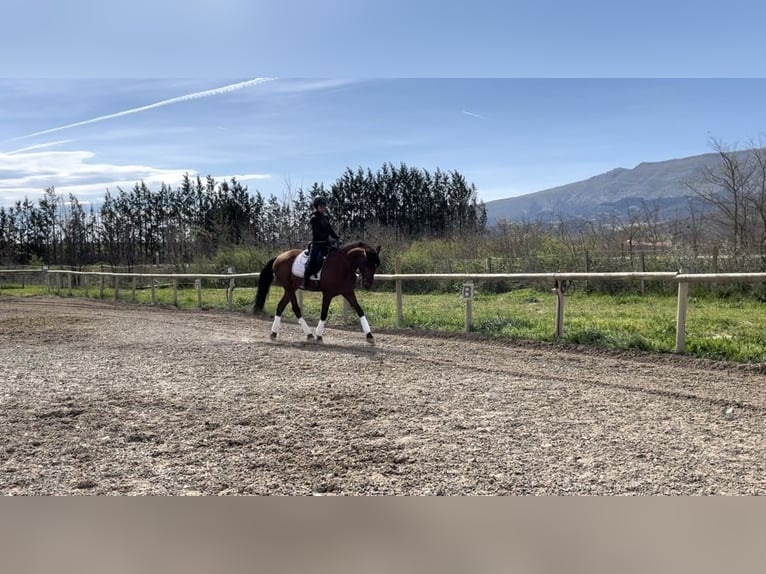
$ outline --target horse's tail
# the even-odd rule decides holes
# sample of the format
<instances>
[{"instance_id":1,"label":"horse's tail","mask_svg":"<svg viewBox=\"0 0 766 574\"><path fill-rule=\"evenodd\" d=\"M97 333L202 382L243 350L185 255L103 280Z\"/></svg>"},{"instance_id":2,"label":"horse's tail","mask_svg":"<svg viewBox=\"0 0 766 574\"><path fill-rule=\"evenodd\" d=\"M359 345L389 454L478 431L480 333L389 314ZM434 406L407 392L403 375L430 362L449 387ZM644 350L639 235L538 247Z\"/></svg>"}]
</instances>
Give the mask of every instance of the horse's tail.
<instances>
[{"instance_id":1,"label":"horse's tail","mask_svg":"<svg viewBox=\"0 0 766 574\"><path fill-rule=\"evenodd\" d=\"M274 277L273 265L276 257L274 257L265 265L259 276L259 281L255 300L253 309L253 313L256 314L263 311L270 287Z\"/></svg>"}]
</instances>

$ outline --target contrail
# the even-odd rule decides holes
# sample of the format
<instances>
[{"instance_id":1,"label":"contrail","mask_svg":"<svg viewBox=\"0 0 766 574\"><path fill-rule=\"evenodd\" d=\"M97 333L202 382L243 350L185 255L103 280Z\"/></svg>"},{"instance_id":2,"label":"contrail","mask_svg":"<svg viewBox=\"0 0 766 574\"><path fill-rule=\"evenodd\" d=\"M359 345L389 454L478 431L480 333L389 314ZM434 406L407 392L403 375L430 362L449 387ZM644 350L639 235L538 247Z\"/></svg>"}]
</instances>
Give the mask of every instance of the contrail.
<instances>
[{"instance_id":1,"label":"contrail","mask_svg":"<svg viewBox=\"0 0 766 574\"><path fill-rule=\"evenodd\" d=\"M21 136L5 141L11 142L51 133L67 129L140 112L180 102L218 95L252 86L276 79L274 78L258 78L242 82L180 96L164 100L143 106L98 117Z\"/></svg>"},{"instance_id":2,"label":"contrail","mask_svg":"<svg viewBox=\"0 0 766 574\"><path fill-rule=\"evenodd\" d=\"M67 140L60 140L47 143L38 144L6 152L4 153L7 155L15 154L35 150L60 145L74 141L68 138Z\"/></svg>"},{"instance_id":3,"label":"contrail","mask_svg":"<svg viewBox=\"0 0 766 574\"><path fill-rule=\"evenodd\" d=\"M462 113L466 115L472 116L481 119L487 119L483 116L469 111L463 111Z\"/></svg>"}]
</instances>

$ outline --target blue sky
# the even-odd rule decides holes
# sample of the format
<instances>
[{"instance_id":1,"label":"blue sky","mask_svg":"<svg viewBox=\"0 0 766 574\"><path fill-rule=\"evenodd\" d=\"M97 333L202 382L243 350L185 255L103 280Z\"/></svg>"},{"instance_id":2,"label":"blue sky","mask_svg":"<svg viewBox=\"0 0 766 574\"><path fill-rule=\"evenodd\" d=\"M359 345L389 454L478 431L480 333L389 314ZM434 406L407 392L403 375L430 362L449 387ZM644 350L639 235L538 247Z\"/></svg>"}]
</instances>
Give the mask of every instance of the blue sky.
<instances>
[{"instance_id":1,"label":"blue sky","mask_svg":"<svg viewBox=\"0 0 766 574\"><path fill-rule=\"evenodd\" d=\"M655 1L633 2L523 0L456 2L390 0L376 5L346 0L265 2L249 0L136 0L119 8L103 1L5 0L0 69L0 206L27 196L35 202L48 184L83 201L99 201L107 190L144 180L151 186L176 183L181 173L240 178L253 190L278 196L320 180L329 185L348 167L377 169L386 161L427 169L457 170L477 186L481 200L489 201L570 183L616 168L710 152L710 137L742 149L766 131L766 61L760 55L765 8L754 0L734 0L728 3Z\"/></svg>"},{"instance_id":2,"label":"blue sky","mask_svg":"<svg viewBox=\"0 0 766 574\"><path fill-rule=\"evenodd\" d=\"M184 173L227 179L234 176L263 194L284 198L286 193L319 181L330 185L347 167L377 170L386 161L433 170L458 171L477 186L481 200L490 201L582 180L617 167L631 168L644 161L657 161L712 152L710 137L742 149L766 131L766 79L327 79L233 78L226 80L0 79L0 204L9 205L25 196L36 202L45 187L53 184L60 193L73 193L81 202L100 201L107 189L128 188L141 179L154 189L162 182L175 186Z\"/></svg>"}]
</instances>

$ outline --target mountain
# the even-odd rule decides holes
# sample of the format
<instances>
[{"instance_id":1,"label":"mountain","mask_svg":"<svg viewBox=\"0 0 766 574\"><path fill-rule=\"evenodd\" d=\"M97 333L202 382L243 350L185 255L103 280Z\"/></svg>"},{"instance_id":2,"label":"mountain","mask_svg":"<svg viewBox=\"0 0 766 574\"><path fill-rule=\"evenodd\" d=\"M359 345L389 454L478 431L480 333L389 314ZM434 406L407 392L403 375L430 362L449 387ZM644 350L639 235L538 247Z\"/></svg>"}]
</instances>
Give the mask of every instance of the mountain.
<instances>
[{"instance_id":1,"label":"mountain","mask_svg":"<svg viewBox=\"0 0 766 574\"><path fill-rule=\"evenodd\" d=\"M716 169L720 163L720 157L717 152L679 159L674 159L660 162L642 163L632 169L618 168L585 180L520 196L486 202L488 222L491 226L498 220L520 220L550 222L573 218L596 219L615 215L624 218L631 209L657 208L661 219L684 217L689 213L689 200L694 200L696 210L705 207L684 183L691 181L697 183L702 181L705 167ZM748 151L740 151L735 154L744 156Z\"/></svg>"}]
</instances>

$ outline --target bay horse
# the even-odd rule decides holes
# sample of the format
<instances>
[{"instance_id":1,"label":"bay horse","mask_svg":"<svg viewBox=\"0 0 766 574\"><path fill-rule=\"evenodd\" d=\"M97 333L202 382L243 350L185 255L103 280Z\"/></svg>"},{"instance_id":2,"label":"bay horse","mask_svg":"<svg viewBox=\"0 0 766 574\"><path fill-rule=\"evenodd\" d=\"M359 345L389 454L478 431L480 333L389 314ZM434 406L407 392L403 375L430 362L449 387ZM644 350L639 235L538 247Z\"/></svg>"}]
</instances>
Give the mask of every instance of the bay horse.
<instances>
[{"instance_id":1,"label":"bay horse","mask_svg":"<svg viewBox=\"0 0 766 574\"><path fill-rule=\"evenodd\" d=\"M372 285L375 273L381 263L379 256L380 244L376 249L361 241L347 244L330 251L324 261L318 280L311 279L308 283L308 291L322 291L322 299L320 319L313 334L303 316L295 294L303 282L302 276L296 275L293 270L295 260L302 253L303 249L293 249L285 251L268 261L260 274L258 286L253 309L254 313L262 313L272 281L275 277L285 291L277 306L270 337L275 340L281 328L281 318L288 301L307 339L322 342L331 300L341 294L358 314L367 342L374 344L374 339L367 319L355 295L356 273L361 275L363 287L369 289ZM302 272L303 265L295 267Z\"/></svg>"}]
</instances>

